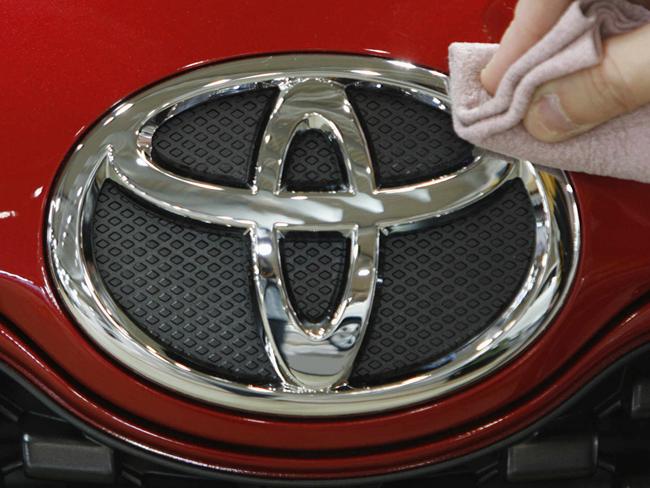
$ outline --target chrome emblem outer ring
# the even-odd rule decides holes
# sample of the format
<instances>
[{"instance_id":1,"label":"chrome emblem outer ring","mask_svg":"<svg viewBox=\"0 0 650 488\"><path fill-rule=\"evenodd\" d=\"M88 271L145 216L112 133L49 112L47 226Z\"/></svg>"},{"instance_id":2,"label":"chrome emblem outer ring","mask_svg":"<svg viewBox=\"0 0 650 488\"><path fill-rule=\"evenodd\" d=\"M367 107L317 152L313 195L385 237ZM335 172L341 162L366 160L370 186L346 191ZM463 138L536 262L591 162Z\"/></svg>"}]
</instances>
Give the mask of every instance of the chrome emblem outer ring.
<instances>
[{"instance_id":1,"label":"chrome emblem outer ring","mask_svg":"<svg viewBox=\"0 0 650 488\"><path fill-rule=\"evenodd\" d=\"M197 69L154 86L114 107L80 142L65 165L51 200L47 233L51 269L63 302L86 333L107 353L141 375L172 390L214 404L263 413L304 416L362 414L400 407L434 398L479 379L509 361L545 329L563 300L577 264L579 237L577 210L570 185L563 173L476 149L473 163L455 173L420 184L388 189L377 189L366 139L343 88L342 80L391 86L448 112L449 106L444 75L406 63L375 58L335 55L284 55L236 61ZM165 211L204 222L246 228L251 237L256 292L267 353L283 384L279 387L262 387L236 383L199 372L168 357L157 343L140 331L111 299L93 265L89 242L89 227L99 189L106 178ZM415 226L478 201L515 177L523 181L533 204L536 222L536 245L534 258L524 285L507 309L481 335L415 377L379 386L354 389L346 382L364 335L372 306L376 281L380 233ZM174 175L152 163L150 142L157 127L170 117L211 97L262 86L276 86L280 93L267 124L259 151L252 189L227 188ZM348 236L351 244L349 271L342 299L332 318L320 323L301 323L292 307L282 277L279 247L281 234L294 230L338 231ZM349 183L345 191L296 193L284 189L281 182L283 161L294 134L305 129L320 129L339 143Z\"/></svg>"}]
</instances>

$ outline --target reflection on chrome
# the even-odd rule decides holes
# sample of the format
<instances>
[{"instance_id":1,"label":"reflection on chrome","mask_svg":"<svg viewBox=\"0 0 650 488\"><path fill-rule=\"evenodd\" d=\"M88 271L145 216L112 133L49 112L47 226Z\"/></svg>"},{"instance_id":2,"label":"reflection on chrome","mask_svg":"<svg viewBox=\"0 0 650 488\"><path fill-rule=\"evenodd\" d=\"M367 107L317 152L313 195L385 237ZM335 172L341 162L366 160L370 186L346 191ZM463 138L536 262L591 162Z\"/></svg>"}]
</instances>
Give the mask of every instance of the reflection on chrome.
<instances>
[{"instance_id":1,"label":"reflection on chrome","mask_svg":"<svg viewBox=\"0 0 650 488\"><path fill-rule=\"evenodd\" d=\"M397 408L434 398L482 378L515 356L545 329L563 300L574 273L579 249L579 226L571 186L562 172L535 168L532 164L476 149L474 162L457 172L425 183L384 190L377 188L366 140L345 93L344 82L368 83L395 88L440 110L449 111L445 76L407 63L367 57L328 55L283 55L236 61L197 69L145 90L119 105L89 132L66 163L50 203L47 236L51 269L64 303L85 332L110 355L144 377L177 392L218 405L263 413L302 416L352 415ZM137 327L111 299L95 269L90 252L89 229L98 192L107 178L164 211L208 223L245 228L251 237L256 292L266 350L283 384L279 387L240 384L200 372L167 356L163 349ZM502 315L470 343L405 380L357 390L346 383L367 327L376 285L380 235L412 229L480 200L513 178L521 179L529 194L537 223L535 256L524 285ZM275 85L280 92L262 138L252 189L228 188L176 176L155 165L151 157L151 138L157 127L170 117L213 96ZM332 317L319 323L301 323L292 307L283 280L279 241L284 233L295 231L339 231L349 239L351 247L348 276L341 302ZM348 187L338 192L291 193L282 186L283 159L294 135L305 129L320 129L339 144L347 175Z\"/></svg>"}]
</instances>

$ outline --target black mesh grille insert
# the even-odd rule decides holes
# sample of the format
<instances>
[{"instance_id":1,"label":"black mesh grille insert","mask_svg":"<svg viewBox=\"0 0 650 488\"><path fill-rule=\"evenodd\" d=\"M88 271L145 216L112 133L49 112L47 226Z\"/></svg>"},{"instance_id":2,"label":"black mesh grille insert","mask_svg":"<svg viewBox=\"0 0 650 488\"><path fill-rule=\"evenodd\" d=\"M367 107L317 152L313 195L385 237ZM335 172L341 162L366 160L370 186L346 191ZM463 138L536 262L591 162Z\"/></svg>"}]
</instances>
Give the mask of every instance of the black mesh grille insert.
<instances>
[{"instance_id":1,"label":"black mesh grille insert","mask_svg":"<svg viewBox=\"0 0 650 488\"><path fill-rule=\"evenodd\" d=\"M354 86L347 89L347 93L364 128L375 167L377 183L379 187L392 187L423 181L454 172L472 162L472 146L457 136L454 132L450 115L427 104L393 89Z\"/></svg>"},{"instance_id":2,"label":"black mesh grille insert","mask_svg":"<svg viewBox=\"0 0 650 488\"><path fill-rule=\"evenodd\" d=\"M381 383L414 371L452 352L483 331L512 300L525 279L533 256L535 241L535 222L529 197L520 179L505 185L493 195L466 209L438 220L432 227L410 232L394 233L382 238L379 268L381 278L367 333L351 377L351 383L355 385Z\"/></svg>"},{"instance_id":3,"label":"black mesh grille insert","mask_svg":"<svg viewBox=\"0 0 650 488\"><path fill-rule=\"evenodd\" d=\"M331 140L322 132L318 130L308 130L297 134L293 139L288 151L284 166L283 183L289 191L331 191L344 189L347 184L347 180L340 151L336 142Z\"/></svg>"},{"instance_id":4,"label":"black mesh grille insert","mask_svg":"<svg viewBox=\"0 0 650 488\"><path fill-rule=\"evenodd\" d=\"M200 369L232 380L262 384L273 381L275 376L258 331L251 281L250 239L240 231L206 225L168 215L156 209L150 209L131 197L112 182L105 182L99 195L92 228L93 251L98 272L111 296L132 321L166 348L169 354Z\"/></svg>"},{"instance_id":5,"label":"black mesh grille insert","mask_svg":"<svg viewBox=\"0 0 650 488\"><path fill-rule=\"evenodd\" d=\"M198 180L239 187L249 186L253 177L254 163L262 133L277 92L274 88L247 91L235 95L220 96L212 100L198 105L168 119L155 131L152 141L152 157L157 164L175 173Z\"/></svg>"},{"instance_id":6,"label":"black mesh grille insert","mask_svg":"<svg viewBox=\"0 0 650 488\"><path fill-rule=\"evenodd\" d=\"M280 241L283 269L291 302L299 318L307 321L316 323L326 318L330 318L338 305L345 285L349 255L349 241L342 234L335 232L297 232L290 232Z\"/></svg>"},{"instance_id":7,"label":"black mesh grille insert","mask_svg":"<svg viewBox=\"0 0 650 488\"><path fill-rule=\"evenodd\" d=\"M279 381L265 350L254 287L250 237L242 230L204 224L168 214L139 200L108 180L100 190L92 226L92 249L97 270L112 298L131 320L179 361L220 378L261 385ZM352 387L380 384L416 373L458 349L484 331L514 298L529 270L535 244L535 221L528 193L519 179L508 183L477 204L406 232L393 232L381 237L377 288L368 329L350 377ZM152 136L152 157L157 164L177 174L228 186L246 187L252 184L260 140L278 92L274 87L215 97L175 115L162 124ZM420 182L457 171L473 161L472 146L455 135L449 114L396 89L353 84L345 89L367 139L379 188L389 188ZM349 239L337 232L292 232L282 237L280 244L283 279L292 305L301 321L318 323L332 316L347 284L350 249ZM310 129L296 134L287 150L282 175L282 187L290 191L343 191L349 184L338 144L321 131Z\"/></svg>"}]
</instances>

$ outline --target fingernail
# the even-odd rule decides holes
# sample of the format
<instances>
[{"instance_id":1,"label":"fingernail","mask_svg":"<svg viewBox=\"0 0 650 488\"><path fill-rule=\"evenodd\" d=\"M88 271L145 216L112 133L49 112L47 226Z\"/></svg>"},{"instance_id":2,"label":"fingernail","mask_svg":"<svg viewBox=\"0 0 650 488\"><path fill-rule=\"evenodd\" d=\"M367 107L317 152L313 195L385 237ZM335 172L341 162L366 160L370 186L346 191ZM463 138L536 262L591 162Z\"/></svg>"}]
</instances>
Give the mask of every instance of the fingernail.
<instances>
[{"instance_id":1,"label":"fingernail","mask_svg":"<svg viewBox=\"0 0 650 488\"><path fill-rule=\"evenodd\" d=\"M541 96L535 101L529 110L526 120L526 128L533 136L543 141L555 141L565 139L566 137L581 131L582 127L572 121L563 108L557 94L549 93Z\"/></svg>"}]
</instances>

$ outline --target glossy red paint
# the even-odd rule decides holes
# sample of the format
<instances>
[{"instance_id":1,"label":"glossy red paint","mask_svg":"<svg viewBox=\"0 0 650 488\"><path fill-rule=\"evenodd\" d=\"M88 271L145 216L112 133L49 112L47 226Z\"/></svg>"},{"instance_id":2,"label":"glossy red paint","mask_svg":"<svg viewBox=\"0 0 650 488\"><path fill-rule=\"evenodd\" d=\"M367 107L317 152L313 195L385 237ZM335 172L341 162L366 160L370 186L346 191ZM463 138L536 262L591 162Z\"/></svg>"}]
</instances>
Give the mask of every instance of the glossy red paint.
<instances>
[{"instance_id":1,"label":"glossy red paint","mask_svg":"<svg viewBox=\"0 0 650 488\"><path fill-rule=\"evenodd\" d=\"M0 16L6 23L0 34L4 64L1 129L3 178L0 182L0 312L8 321L0 330L0 355L76 415L103 431L166 453L227 470L263 476L304 477L349 477L403 470L457 456L489 444L523 428L563 401L568 395L622 353L650 339L650 310L642 307L643 297L650 289L650 256L646 244L650 239L650 186L584 175L572 175L583 221L583 257L566 307L539 341L499 373L457 394L416 408L363 418L312 420L265 418L210 407L166 392L116 365L86 339L59 306L47 275L43 251L43 228L48 193L63 158L81 133L115 102L147 85L195 64L269 52L324 51L384 55L446 70L446 45L453 40L482 41L497 37L506 24L512 2L476 0L470 2L388 1L329 2L322 7L291 0L276 3L193 1L191 10L185 3L168 1L152 3L82 2L76 4L17 2L0 5ZM619 317L622 309L638 302L639 313Z\"/></svg>"}]
</instances>

